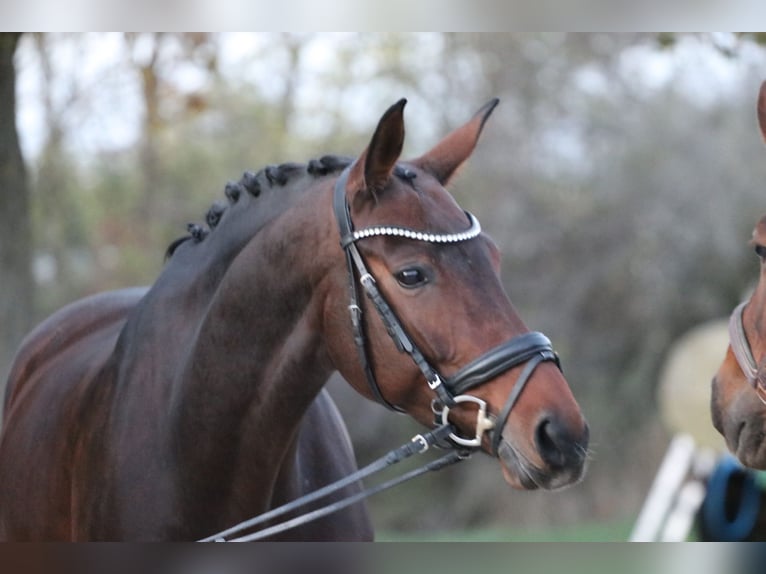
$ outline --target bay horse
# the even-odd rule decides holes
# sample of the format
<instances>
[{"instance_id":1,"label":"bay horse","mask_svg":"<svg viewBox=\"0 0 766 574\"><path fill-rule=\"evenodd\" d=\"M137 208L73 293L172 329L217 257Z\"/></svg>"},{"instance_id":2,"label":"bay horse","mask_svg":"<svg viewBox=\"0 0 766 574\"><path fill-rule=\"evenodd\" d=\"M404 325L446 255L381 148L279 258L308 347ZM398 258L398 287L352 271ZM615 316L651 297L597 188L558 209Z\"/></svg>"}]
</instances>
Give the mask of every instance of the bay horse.
<instances>
[{"instance_id":1,"label":"bay horse","mask_svg":"<svg viewBox=\"0 0 766 574\"><path fill-rule=\"evenodd\" d=\"M730 342L725 358L712 382L711 405L712 420L716 429L724 436L727 446L745 466L757 469L766 469L766 215L754 227L751 243L760 261L760 276L756 287L749 300L738 305L731 315L729 323ZM761 85L757 106L757 117L762 137L766 142L766 81Z\"/></svg>"},{"instance_id":2,"label":"bay horse","mask_svg":"<svg viewBox=\"0 0 766 574\"><path fill-rule=\"evenodd\" d=\"M585 467L589 430L546 337L528 330L509 301L499 278L500 253L472 215L462 210L445 188L473 151L496 99L422 156L402 162L405 99L385 111L367 147L355 159L337 156L267 167L225 187L226 200L213 204L203 225L189 225L190 235L171 244L164 269L150 289L136 288L95 295L65 307L37 327L23 342L9 377L0 447L0 538L7 540L196 540L351 473L356 465L345 427L323 385L335 370L357 391L432 428L435 415L455 426L451 441L497 456L506 481L513 487L555 489L580 481ZM373 533L365 505L358 505L278 536L280 540L370 540Z\"/></svg>"}]
</instances>

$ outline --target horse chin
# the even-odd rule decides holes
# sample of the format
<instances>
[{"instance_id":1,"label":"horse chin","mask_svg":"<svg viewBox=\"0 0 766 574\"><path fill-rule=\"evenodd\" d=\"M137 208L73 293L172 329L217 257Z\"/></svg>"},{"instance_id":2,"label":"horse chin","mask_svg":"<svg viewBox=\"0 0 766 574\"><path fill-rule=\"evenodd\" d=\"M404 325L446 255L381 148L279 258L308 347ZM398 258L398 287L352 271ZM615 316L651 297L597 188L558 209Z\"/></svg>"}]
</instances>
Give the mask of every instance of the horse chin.
<instances>
[{"instance_id":1,"label":"horse chin","mask_svg":"<svg viewBox=\"0 0 766 574\"><path fill-rule=\"evenodd\" d=\"M553 471L546 472L533 464L516 448L506 440L502 440L498 448L498 453L504 478L511 487L521 490L557 490L578 482L584 474L584 466L576 469Z\"/></svg>"},{"instance_id":2,"label":"horse chin","mask_svg":"<svg viewBox=\"0 0 766 574\"><path fill-rule=\"evenodd\" d=\"M502 440L498 448L498 455L501 465L502 472L505 480L512 487L521 490L536 490L542 488L546 488L542 473L523 456L519 451L506 441Z\"/></svg>"},{"instance_id":3,"label":"horse chin","mask_svg":"<svg viewBox=\"0 0 766 574\"><path fill-rule=\"evenodd\" d=\"M519 490L535 490L539 488L537 484L531 481L526 475L510 470L504 462L501 462L501 470L506 483L510 485L513 488Z\"/></svg>"},{"instance_id":4,"label":"horse chin","mask_svg":"<svg viewBox=\"0 0 766 574\"><path fill-rule=\"evenodd\" d=\"M749 424L742 423L726 437L729 448L736 456L742 464L750 468L758 470L766 470L766 431L764 428L764 421L760 420L756 422L751 420Z\"/></svg>"},{"instance_id":5,"label":"horse chin","mask_svg":"<svg viewBox=\"0 0 766 574\"><path fill-rule=\"evenodd\" d=\"M747 392L735 397L724 409L713 400L713 421L716 428L724 437L727 446L743 465L753 469L766 470L766 408Z\"/></svg>"},{"instance_id":6,"label":"horse chin","mask_svg":"<svg viewBox=\"0 0 766 574\"><path fill-rule=\"evenodd\" d=\"M756 470L766 470L766 455L762 448L755 451L738 451L736 455L740 462L747 467Z\"/></svg>"}]
</instances>

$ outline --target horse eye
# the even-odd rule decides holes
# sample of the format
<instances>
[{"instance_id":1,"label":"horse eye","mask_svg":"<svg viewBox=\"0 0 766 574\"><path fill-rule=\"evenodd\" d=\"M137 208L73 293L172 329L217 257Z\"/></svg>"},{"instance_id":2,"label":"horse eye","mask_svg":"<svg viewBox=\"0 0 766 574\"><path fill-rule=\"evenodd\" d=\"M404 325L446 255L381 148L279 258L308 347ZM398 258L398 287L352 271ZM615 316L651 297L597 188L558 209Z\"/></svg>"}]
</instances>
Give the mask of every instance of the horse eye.
<instances>
[{"instance_id":1,"label":"horse eye","mask_svg":"<svg viewBox=\"0 0 766 574\"><path fill-rule=\"evenodd\" d=\"M423 270L416 268L407 268L396 273L395 276L400 285L407 288L412 288L420 286L427 282L427 278Z\"/></svg>"},{"instance_id":2,"label":"horse eye","mask_svg":"<svg viewBox=\"0 0 766 574\"><path fill-rule=\"evenodd\" d=\"M756 254L762 259L766 259L766 246L758 244L754 247Z\"/></svg>"}]
</instances>

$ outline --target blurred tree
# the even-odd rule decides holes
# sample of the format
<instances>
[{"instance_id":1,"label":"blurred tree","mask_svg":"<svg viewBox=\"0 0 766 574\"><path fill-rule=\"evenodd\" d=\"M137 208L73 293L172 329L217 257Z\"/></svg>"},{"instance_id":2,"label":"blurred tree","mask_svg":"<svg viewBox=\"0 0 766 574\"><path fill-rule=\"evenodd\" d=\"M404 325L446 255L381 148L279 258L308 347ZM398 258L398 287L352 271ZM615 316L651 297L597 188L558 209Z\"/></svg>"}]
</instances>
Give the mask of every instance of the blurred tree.
<instances>
[{"instance_id":1,"label":"blurred tree","mask_svg":"<svg viewBox=\"0 0 766 574\"><path fill-rule=\"evenodd\" d=\"M41 97L44 130L41 135L45 141L35 163L31 181L33 244L35 255L41 258L49 269L43 282L47 288L38 289L37 305L43 313L51 312L69 292L86 290L90 268L77 264L87 246L88 232L84 216L85 206L78 196L79 182L74 164L65 145L67 133L67 119L72 117L73 111L85 98L76 76L63 73L55 68L53 61L58 41L66 41L79 51L80 36L69 35L58 38L47 34L35 33L30 35L40 69Z\"/></svg>"},{"instance_id":2,"label":"blurred tree","mask_svg":"<svg viewBox=\"0 0 766 574\"><path fill-rule=\"evenodd\" d=\"M171 123L181 123L188 118L204 111L207 107L207 96L199 89L190 89L180 84L173 75L184 63L203 75L217 76L217 47L212 35L203 33L176 34L154 33L125 33L127 59L140 79L141 102L143 109L138 153L140 161L139 170L141 178L139 199L136 208L137 220L144 229L137 229L136 239L151 242L155 235L150 232L152 225L166 216L161 192L167 183L167 171L163 165L165 154L162 138Z\"/></svg>"},{"instance_id":3,"label":"blurred tree","mask_svg":"<svg viewBox=\"0 0 766 574\"><path fill-rule=\"evenodd\" d=\"M296 104L296 91L301 79L301 60L305 47L310 40L308 37L299 34L283 33L281 39L281 41L287 54L287 67L284 73L285 86L281 104L280 114L282 123L282 130L287 134L290 130L291 124Z\"/></svg>"},{"instance_id":4,"label":"blurred tree","mask_svg":"<svg viewBox=\"0 0 766 574\"><path fill-rule=\"evenodd\" d=\"M14 57L21 33L0 33L0 268L2 272L0 295L0 378L3 389L10 360L21 339L31 325L34 299L34 287L31 268L32 244L29 195L24 164L16 126L16 106Z\"/></svg>"},{"instance_id":5,"label":"blurred tree","mask_svg":"<svg viewBox=\"0 0 766 574\"><path fill-rule=\"evenodd\" d=\"M160 110L162 80L159 68L161 54L166 37L163 33L140 34L126 33L125 37L129 60L139 74L143 107L141 138L139 144L140 167L142 176L141 191L142 198L138 205L137 221L149 223L156 214L156 200L160 186L160 173L161 169L158 148L157 150L159 133L163 123ZM138 236L150 239L147 234L139 232Z\"/></svg>"}]
</instances>

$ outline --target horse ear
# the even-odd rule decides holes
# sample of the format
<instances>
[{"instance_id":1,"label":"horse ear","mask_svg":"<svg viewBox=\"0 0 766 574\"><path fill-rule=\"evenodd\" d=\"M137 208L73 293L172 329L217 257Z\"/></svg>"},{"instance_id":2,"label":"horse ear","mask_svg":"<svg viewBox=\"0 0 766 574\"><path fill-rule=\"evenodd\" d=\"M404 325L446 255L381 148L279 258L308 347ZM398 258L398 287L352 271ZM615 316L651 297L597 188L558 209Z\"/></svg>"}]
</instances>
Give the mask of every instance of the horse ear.
<instances>
[{"instance_id":1,"label":"horse ear","mask_svg":"<svg viewBox=\"0 0 766 574\"><path fill-rule=\"evenodd\" d=\"M427 153L414 161L412 163L434 176L443 185L447 185L458 170L470 156L476 145L485 123L499 102L499 98L494 98L486 104L465 124L452 132Z\"/></svg>"},{"instance_id":2,"label":"horse ear","mask_svg":"<svg viewBox=\"0 0 766 574\"><path fill-rule=\"evenodd\" d=\"M757 110L758 119L761 132L764 141L766 141L766 81L764 81L761 86L758 99Z\"/></svg>"},{"instance_id":3,"label":"horse ear","mask_svg":"<svg viewBox=\"0 0 766 574\"><path fill-rule=\"evenodd\" d=\"M382 191L390 178L402 150L405 135L403 114L403 110L407 100L401 99L383 114L368 146L355 162L350 171L347 187L348 197L350 204L356 197L377 199L375 191Z\"/></svg>"}]
</instances>

